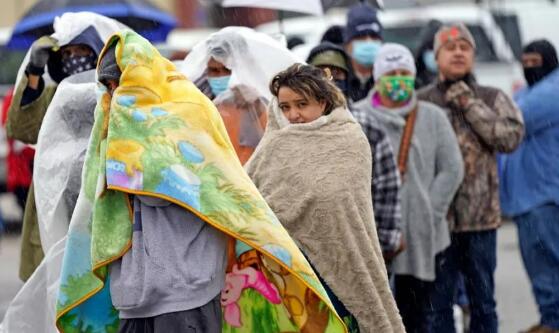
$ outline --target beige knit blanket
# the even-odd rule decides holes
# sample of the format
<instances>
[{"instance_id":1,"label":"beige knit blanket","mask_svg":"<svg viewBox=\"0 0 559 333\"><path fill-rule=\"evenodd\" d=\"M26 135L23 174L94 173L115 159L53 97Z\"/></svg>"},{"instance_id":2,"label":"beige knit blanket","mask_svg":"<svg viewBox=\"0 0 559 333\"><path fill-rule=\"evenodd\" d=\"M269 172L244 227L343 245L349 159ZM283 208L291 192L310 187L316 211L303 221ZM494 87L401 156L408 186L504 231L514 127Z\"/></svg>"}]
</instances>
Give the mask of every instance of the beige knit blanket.
<instances>
[{"instance_id":1,"label":"beige knit blanket","mask_svg":"<svg viewBox=\"0 0 559 333\"><path fill-rule=\"evenodd\" d=\"M274 101L271 105L268 125L262 140L246 166L246 170L278 218L310 260L312 264L334 293L357 320L361 333L376 333L405 332L403 324L390 289L376 231L372 207L371 188L371 151L366 137L347 109L341 108L308 124L289 124Z\"/></svg>"}]
</instances>

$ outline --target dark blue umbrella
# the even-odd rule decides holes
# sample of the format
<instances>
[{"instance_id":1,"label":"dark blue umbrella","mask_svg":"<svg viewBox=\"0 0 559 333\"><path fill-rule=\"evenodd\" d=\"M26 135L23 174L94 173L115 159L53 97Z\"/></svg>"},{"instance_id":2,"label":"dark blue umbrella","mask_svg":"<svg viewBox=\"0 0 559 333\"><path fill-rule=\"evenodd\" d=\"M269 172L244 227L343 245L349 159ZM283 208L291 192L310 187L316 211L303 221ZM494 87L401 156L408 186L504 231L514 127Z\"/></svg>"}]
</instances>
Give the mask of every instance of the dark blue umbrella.
<instances>
[{"instance_id":1,"label":"dark blue umbrella","mask_svg":"<svg viewBox=\"0 0 559 333\"><path fill-rule=\"evenodd\" d=\"M91 11L117 20L125 24L152 42L162 42L166 40L167 35L176 25L176 19L172 16L156 7L147 0L41 0L33 6L15 26L10 40L7 45L9 48L22 49L29 48L33 41L42 36L53 33L53 22L55 17L67 12Z\"/></svg>"}]
</instances>

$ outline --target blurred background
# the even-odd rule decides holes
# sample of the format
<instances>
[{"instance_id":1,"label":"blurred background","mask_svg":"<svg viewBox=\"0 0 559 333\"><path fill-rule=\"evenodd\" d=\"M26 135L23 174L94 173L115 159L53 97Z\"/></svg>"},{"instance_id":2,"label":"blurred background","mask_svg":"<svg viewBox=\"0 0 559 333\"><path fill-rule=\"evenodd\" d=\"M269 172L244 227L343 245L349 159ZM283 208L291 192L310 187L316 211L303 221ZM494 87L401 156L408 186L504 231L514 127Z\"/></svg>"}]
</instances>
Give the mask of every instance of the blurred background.
<instances>
[{"instance_id":1,"label":"blurred background","mask_svg":"<svg viewBox=\"0 0 559 333\"><path fill-rule=\"evenodd\" d=\"M311 48L318 44L324 32L332 25L345 25L347 8L358 0L322 0L322 9L305 9L307 0L300 0L299 12L266 8L266 0L244 0L239 3L264 3L256 7L228 7L234 0L2 0L0 15L0 99L14 85L19 67L31 43L40 36L51 33L54 17L65 12L89 10L118 19L151 40L165 56L173 60L182 60L194 45L221 27L233 25L247 26L285 40L294 53L305 59ZM444 23L464 22L473 34L478 46L477 53L476 75L480 83L499 87L511 95L525 84L518 59L523 45L537 38L546 38L559 48L559 4L554 0L376 0L368 1L380 9L379 18L384 27L384 41L403 43L414 51L420 46L419 32L433 19ZM521 262L515 227L507 223L499 232L498 269L496 278L498 307L502 332L515 332L536 322L538 317L526 275ZM0 216L7 232L0 241L0 318L3 318L5 309L22 284L17 277L19 257L19 234L21 226L22 210L13 194L6 191L5 159L7 155L6 136L0 127Z\"/></svg>"},{"instance_id":2,"label":"blurred background","mask_svg":"<svg viewBox=\"0 0 559 333\"><path fill-rule=\"evenodd\" d=\"M300 13L263 8L237 7L222 7L223 0L3 0L0 15L0 86L0 94L15 81L17 70L27 49L37 37L52 32L52 22L55 16L67 11L90 10L119 20L141 33L157 45L164 55L176 59L183 58L191 47L212 32L229 25L247 26L271 34L284 33L287 40L295 45L294 51L304 59L312 47L316 45L327 28L335 24L344 25L347 7L358 0L322 0L322 15L311 16ZM497 86L510 93L523 83L520 68L516 63L523 43L536 38L546 38L559 46L559 7L555 0L378 0L367 0L382 9L379 17L385 28L385 40L402 43L414 51L420 44L419 32L430 20L438 20L444 23L460 21L466 23L474 35L478 48L478 76L481 82ZM265 3L266 0L245 0L240 3Z\"/></svg>"}]
</instances>

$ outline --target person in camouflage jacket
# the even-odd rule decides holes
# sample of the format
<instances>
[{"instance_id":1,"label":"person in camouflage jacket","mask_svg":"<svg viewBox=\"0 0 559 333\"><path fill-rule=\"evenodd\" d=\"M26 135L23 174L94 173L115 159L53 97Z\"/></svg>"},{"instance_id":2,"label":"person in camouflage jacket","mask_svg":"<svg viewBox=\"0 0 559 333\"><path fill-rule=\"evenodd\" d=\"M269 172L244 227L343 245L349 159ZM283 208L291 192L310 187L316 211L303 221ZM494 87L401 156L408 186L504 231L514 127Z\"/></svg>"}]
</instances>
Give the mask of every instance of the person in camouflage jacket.
<instances>
[{"instance_id":1,"label":"person in camouflage jacket","mask_svg":"<svg viewBox=\"0 0 559 333\"><path fill-rule=\"evenodd\" d=\"M435 36L434 47L439 68L439 79L419 92L419 98L436 104L443 108L449 118L457 136L465 165L465 173L464 180L455 197L448 213L448 218L452 233L452 244L446 252L442 279L447 287L440 291L440 302L435 302L437 318L433 318L433 332L454 332L452 307L459 273L464 274L466 287L472 310L471 325L471 332L497 332L498 325L494 295L494 273L496 266L496 230L501 223L496 157L497 153L506 153L514 151L523 138L524 130L522 115L514 103L505 93L498 89L479 85L472 74L476 44L474 38L463 24L441 27Z\"/></svg>"}]
</instances>

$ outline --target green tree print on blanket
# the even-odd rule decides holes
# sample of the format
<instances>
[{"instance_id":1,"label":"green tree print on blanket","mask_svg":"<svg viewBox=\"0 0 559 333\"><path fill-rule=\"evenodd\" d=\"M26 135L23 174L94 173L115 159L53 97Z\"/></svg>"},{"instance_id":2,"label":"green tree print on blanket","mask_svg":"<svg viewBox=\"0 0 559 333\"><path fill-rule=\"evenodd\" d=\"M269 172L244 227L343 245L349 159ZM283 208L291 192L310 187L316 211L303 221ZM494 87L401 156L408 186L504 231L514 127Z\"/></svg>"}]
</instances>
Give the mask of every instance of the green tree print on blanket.
<instances>
[{"instance_id":1,"label":"green tree print on blanket","mask_svg":"<svg viewBox=\"0 0 559 333\"><path fill-rule=\"evenodd\" d=\"M116 319L111 323L106 325L102 328L97 330L91 325L86 323L76 314L70 313L63 317L59 322L66 328L64 333L118 333L119 329L118 311L112 307L113 317Z\"/></svg>"},{"instance_id":2,"label":"green tree print on blanket","mask_svg":"<svg viewBox=\"0 0 559 333\"><path fill-rule=\"evenodd\" d=\"M66 282L61 285L60 290L64 295L67 300L71 300L80 299L83 295L83 291L87 290L93 286L95 289L99 284L99 280L90 273L86 273L81 275L70 275ZM59 305L60 308L65 308L69 305L66 302Z\"/></svg>"}]
</instances>

